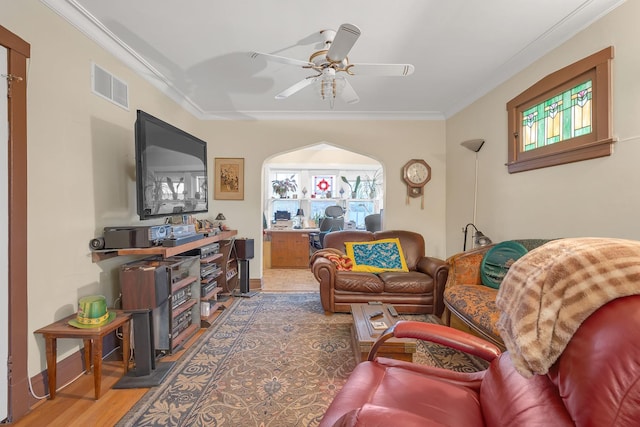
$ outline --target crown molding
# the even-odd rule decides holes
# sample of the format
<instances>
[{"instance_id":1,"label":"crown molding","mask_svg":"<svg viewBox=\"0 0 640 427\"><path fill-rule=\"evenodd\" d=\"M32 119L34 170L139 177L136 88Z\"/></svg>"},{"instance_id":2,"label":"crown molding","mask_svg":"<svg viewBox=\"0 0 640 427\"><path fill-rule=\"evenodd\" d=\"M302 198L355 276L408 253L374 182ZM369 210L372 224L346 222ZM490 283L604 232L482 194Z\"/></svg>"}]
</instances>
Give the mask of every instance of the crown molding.
<instances>
[{"instance_id":1,"label":"crown molding","mask_svg":"<svg viewBox=\"0 0 640 427\"><path fill-rule=\"evenodd\" d=\"M98 19L74 0L41 0L41 2L90 39L110 53L195 117L202 120L443 120L444 116L438 112L396 112L392 111L370 112L347 112L329 111L325 112L311 111L219 111L204 111L191 99L187 95L171 84L170 80L138 54L101 23Z\"/></svg>"},{"instance_id":2,"label":"crown molding","mask_svg":"<svg viewBox=\"0 0 640 427\"><path fill-rule=\"evenodd\" d=\"M333 120L337 121L342 120L359 121L375 120L378 121L386 120L393 121L435 121L444 120L444 116L441 112L383 111L379 112L361 111L359 112L329 111L243 111L241 112L206 112L200 118L204 120Z\"/></svg>"}]
</instances>

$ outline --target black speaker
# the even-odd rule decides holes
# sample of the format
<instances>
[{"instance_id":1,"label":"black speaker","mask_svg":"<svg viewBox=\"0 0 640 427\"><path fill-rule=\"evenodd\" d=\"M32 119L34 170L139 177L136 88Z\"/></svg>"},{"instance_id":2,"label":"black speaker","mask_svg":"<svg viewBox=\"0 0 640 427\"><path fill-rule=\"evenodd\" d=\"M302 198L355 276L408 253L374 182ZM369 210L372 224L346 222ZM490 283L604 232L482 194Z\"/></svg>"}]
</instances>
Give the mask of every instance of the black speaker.
<instances>
[{"instance_id":1,"label":"black speaker","mask_svg":"<svg viewBox=\"0 0 640 427\"><path fill-rule=\"evenodd\" d=\"M254 239L240 238L235 240L236 255L238 259L242 260L254 258Z\"/></svg>"},{"instance_id":2,"label":"black speaker","mask_svg":"<svg viewBox=\"0 0 640 427\"><path fill-rule=\"evenodd\" d=\"M103 237L99 237L97 238L91 239L89 243L90 249L95 250L97 250L104 249L105 245L105 241Z\"/></svg>"}]
</instances>

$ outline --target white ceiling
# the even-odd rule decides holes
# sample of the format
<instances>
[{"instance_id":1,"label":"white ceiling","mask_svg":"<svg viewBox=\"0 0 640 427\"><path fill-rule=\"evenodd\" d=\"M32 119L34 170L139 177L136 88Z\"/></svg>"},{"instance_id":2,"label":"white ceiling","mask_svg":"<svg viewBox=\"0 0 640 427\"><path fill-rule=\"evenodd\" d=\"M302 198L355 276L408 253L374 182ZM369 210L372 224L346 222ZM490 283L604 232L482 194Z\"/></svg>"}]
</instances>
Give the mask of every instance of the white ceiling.
<instances>
[{"instance_id":1,"label":"white ceiling","mask_svg":"<svg viewBox=\"0 0 640 427\"><path fill-rule=\"evenodd\" d=\"M180 0L41 0L198 117L204 119L323 119L443 119L459 111L619 5L625 0L483 0L350 0L346 1L272 0ZM338 100L333 110L310 86L284 100L274 100L275 95L314 72L294 66L250 59L249 52L257 51L306 60L319 46L321 29L337 29L343 22L359 26L362 34L349 54L350 63L411 63L416 71L408 77L346 76L360 97L360 103L348 105Z\"/></svg>"}]
</instances>

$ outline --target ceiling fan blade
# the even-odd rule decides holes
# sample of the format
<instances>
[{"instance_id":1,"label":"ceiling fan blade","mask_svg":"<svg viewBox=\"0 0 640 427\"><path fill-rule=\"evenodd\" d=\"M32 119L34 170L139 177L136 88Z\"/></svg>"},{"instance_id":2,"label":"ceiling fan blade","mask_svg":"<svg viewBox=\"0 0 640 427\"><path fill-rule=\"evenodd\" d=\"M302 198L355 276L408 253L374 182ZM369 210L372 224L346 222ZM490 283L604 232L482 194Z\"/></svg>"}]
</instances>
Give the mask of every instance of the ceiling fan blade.
<instances>
[{"instance_id":1,"label":"ceiling fan blade","mask_svg":"<svg viewBox=\"0 0 640 427\"><path fill-rule=\"evenodd\" d=\"M357 64L353 64L349 67L348 72L354 75L383 76L406 76L410 75L414 72L415 68L412 64L375 64L359 63Z\"/></svg>"},{"instance_id":2,"label":"ceiling fan blade","mask_svg":"<svg viewBox=\"0 0 640 427\"><path fill-rule=\"evenodd\" d=\"M250 56L252 59L263 58L267 60L289 65L299 66L304 67L311 67L315 65L307 61L299 60L271 54L256 52L251 52Z\"/></svg>"},{"instance_id":3,"label":"ceiling fan blade","mask_svg":"<svg viewBox=\"0 0 640 427\"><path fill-rule=\"evenodd\" d=\"M347 104L354 104L358 102L359 102L359 97L347 79L345 79L345 84L342 90L341 97Z\"/></svg>"},{"instance_id":4,"label":"ceiling fan blade","mask_svg":"<svg viewBox=\"0 0 640 427\"><path fill-rule=\"evenodd\" d=\"M341 25L334 38L327 53L327 59L332 62L340 62L344 60L361 34L360 29L355 25L346 23L346 24Z\"/></svg>"},{"instance_id":5,"label":"ceiling fan blade","mask_svg":"<svg viewBox=\"0 0 640 427\"><path fill-rule=\"evenodd\" d=\"M319 78L314 76L315 77L309 77L291 86L275 96L275 99L280 100L285 99L315 82Z\"/></svg>"}]
</instances>

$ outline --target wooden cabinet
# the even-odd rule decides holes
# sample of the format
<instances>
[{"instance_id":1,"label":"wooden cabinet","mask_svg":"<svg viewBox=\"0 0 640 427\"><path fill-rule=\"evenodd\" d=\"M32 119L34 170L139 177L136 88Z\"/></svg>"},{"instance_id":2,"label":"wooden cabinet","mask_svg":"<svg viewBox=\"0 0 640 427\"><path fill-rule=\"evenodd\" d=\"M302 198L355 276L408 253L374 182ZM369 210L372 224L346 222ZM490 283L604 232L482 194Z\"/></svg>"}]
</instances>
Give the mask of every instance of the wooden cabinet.
<instances>
[{"instance_id":1,"label":"wooden cabinet","mask_svg":"<svg viewBox=\"0 0 640 427\"><path fill-rule=\"evenodd\" d=\"M153 341L156 354L163 353L171 354L182 346L200 327L200 281L199 258L195 256L176 256L165 258L154 256L123 265L120 272L120 277L122 296L122 306L124 310L151 310L153 321Z\"/></svg>"},{"instance_id":2,"label":"wooden cabinet","mask_svg":"<svg viewBox=\"0 0 640 427\"><path fill-rule=\"evenodd\" d=\"M271 268L308 268L310 255L309 232L302 230L289 230L275 231L270 231L271 239Z\"/></svg>"}]
</instances>

